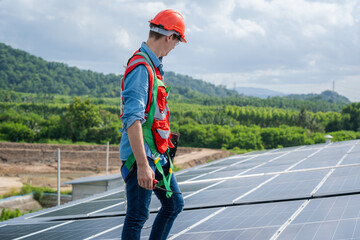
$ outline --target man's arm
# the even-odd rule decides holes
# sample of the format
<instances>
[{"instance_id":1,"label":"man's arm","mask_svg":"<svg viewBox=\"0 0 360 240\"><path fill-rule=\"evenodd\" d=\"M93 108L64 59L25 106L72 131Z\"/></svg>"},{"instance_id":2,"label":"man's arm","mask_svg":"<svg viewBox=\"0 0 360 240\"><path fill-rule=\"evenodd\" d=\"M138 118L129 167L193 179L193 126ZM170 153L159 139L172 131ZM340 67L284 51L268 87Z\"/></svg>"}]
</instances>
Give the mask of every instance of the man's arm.
<instances>
[{"instance_id":1,"label":"man's arm","mask_svg":"<svg viewBox=\"0 0 360 240\"><path fill-rule=\"evenodd\" d=\"M132 149L134 156L136 160L137 168L137 177L139 186L149 190L153 190L153 179L155 179L155 175L152 169L149 165L147 157L145 151L143 139L142 126L140 120L137 120L127 129L130 145Z\"/></svg>"}]
</instances>

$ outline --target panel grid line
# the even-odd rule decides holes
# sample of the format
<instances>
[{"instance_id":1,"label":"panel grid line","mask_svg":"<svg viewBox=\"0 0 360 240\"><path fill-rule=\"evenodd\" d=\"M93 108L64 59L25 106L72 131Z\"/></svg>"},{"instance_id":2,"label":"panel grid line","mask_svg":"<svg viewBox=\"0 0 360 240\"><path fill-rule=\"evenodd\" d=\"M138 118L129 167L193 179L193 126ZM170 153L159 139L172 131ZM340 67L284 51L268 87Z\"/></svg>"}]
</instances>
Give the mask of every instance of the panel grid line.
<instances>
[{"instance_id":1,"label":"panel grid line","mask_svg":"<svg viewBox=\"0 0 360 240\"><path fill-rule=\"evenodd\" d=\"M305 172L318 171L332 169L337 169L355 167L359 167L360 163L355 163L357 164L347 164L336 166L337 165L332 166L313 168L308 168L295 170L271 172L265 173L260 173L244 175L235 176L231 177L213 178L209 179L197 180L189 182L179 182L179 185L185 185L189 184L202 183L218 181L227 180L234 180L243 178L256 177L266 176L277 175L285 174L300 173Z\"/></svg>"},{"instance_id":2,"label":"panel grid line","mask_svg":"<svg viewBox=\"0 0 360 240\"><path fill-rule=\"evenodd\" d=\"M278 239L278 238L281 234L292 222L302 211L305 207L309 204L310 200L305 200L302 205L298 208L290 218L282 225L270 239L270 240L274 240Z\"/></svg>"},{"instance_id":3,"label":"panel grid line","mask_svg":"<svg viewBox=\"0 0 360 240\"><path fill-rule=\"evenodd\" d=\"M36 232L28 234L18 238L17 238L13 240L18 240L23 239L28 237L33 236L40 233L47 231L63 226L71 223L75 221L67 221L69 222L65 222L61 224L50 227Z\"/></svg>"},{"instance_id":4,"label":"panel grid line","mask_svg":"<svg viewBox=\"0 0 360 240\"><path fill-rule=\"evenodd\" d=\"M118 225L114 227L111 228L99 233L89 237L83 240L90 240L102 235L112 231L119 228L123 226L123 224L119 224L121 225Z\"/></svg>"},{"instance_id":5,"label":"panel grid line","mask_svg":"<svg viewBox=\"0 0 360 240\"><path fill-rule=\"evenodd\" d=\"M294 215L289 218L279 229L273 236L270 240L274 240L278 239L281 234L291 223L305 208L310 202L312 200L308 199L310 200L306 200L304 204L300 206L298 210L294 213ZM356 141L343 157L339 160L336 166L338 166L348 154L348 153L352 151L352 150L358 142L359 141ZM311 192L315 194L317 190L316 191L314 190L318 188L318 186L314 188L315 189ZM326 180L328 175L327 175L323 178ZM317 230L318 232L319 228L319 226ZM317 234L314 234L314 238L315 236ZM329 171L332 173L332 170ZM330 211L331 207L329 210ZM311 196L313 196L312 194ZM328 213L329 215L329 212Z\"/></svg>"},{"instance_id":6,"label":"panel grid line","mask_svg":"<svg viewBox=\"0 0 360 240\"><path fill-rule=\"evenodd\" d=\"M66 205L60 208L56 208L56 207L51 210L46 211L38 213L38 214L33 215L24 218L25 220L36 217L47 214L53 212L58 211L62 209L64 209L78 205L95 200L101 198L111 195L121 192L125 191L123 190L119 190L121 191L112 192L104 195L100 195L97 197L93 198L89 198L89 199L78 202L72 204Z\"/></svg>"},{"instance_id":7,"label":"panel grid line","mask_svg":"<svg viewBox=\"0 0 360 240\"><path fill-rule=\"evenodd\" d=\"M277 240L284 239L358 239L360 231L360 212L359 208L360 192L360 139L326 144L308 145L281 149L269 150L224 158L181 171L177 174L183 181L178 181L179 187L183 186L186 203L184 210L168 239L238 239L236 238ZM20 217L7 222L0 223L0 239L66 239L71 238L75 240L120 239L119 233L124 225L124 203L123 189L117 189L56 207ZM158 212L159 203L155 202L150 210L151 218ZM149 230L143 230L142 239L148 238Z\"/></svg>"},{"instance_id":8,"label":"panel grid line","mask_svg":"<svg viewBox=\"0 0 360 240\"><path fill-rule=\"evenodd\" d=\"M178 233L174 235L167 239L172 240L189 231L194 228L210 219L220 213L226 209L226 207L224 207L222 208L206 217L206 218L201 219L201 220L189 227Z\"/></svg>"},{"instance_id":9,"label":"panel grid line","mask_svg":"<svg viewBox=\"0 0 360 240\"><path fill-rule=\"evenodd\" d=\"M109 206L95 211L88 213L87 216L88 216L98 213L102 211L104 211L117 206L121 205L125 203L123 200L122 202L115 204Z\"/></svg>"},{"instance_id":10,"label":"panel grid line","mask_svg":"<svg viewBox=\"0 0 360 240\"><path fill-rule=\"evenodd\" d=\"M352 146L342 157L337 163L334 168L331 169L328 173L322 180L315 188L311 193L311 196L313 196L321 187L335 170L335 168L341 166L341 164L343 161L348 155L355 147L358 143L358 141L356 141Z\"/></svg>"}]
</instances>

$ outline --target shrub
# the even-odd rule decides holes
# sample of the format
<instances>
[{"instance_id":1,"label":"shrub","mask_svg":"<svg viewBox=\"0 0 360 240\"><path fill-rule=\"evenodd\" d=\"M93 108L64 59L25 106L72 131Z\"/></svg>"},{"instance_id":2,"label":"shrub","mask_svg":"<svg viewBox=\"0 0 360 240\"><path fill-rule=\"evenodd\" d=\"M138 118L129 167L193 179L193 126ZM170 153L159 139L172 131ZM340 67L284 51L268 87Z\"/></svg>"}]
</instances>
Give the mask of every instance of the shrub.
<instances>
[{"instance_id":1,"label":"shrub","mask_svg":"<svg viewBox=\"0 0 360 240\"><path fill-rule=\"evenodd\" d=\"M20 210L18 209L14 210L3 208L0 216L0 221L4 221L8 220L12 218L18 217L25 214L26 213L28 212L20 212Z\"/></svg>"},{"instance_id":2,"label":"shrub","mask_svg":"<svg viewBox=\"0 0 360 240\"><path fill-rule=\"evenodd\" d=\"M31 129L24 125L20 123L11 123L5 122L0 125L0 133L5 134L6 139L15 142L23 141L28 142L33 142L34 138L35 138L35 134Z\"/></svg>"}]
</instances>

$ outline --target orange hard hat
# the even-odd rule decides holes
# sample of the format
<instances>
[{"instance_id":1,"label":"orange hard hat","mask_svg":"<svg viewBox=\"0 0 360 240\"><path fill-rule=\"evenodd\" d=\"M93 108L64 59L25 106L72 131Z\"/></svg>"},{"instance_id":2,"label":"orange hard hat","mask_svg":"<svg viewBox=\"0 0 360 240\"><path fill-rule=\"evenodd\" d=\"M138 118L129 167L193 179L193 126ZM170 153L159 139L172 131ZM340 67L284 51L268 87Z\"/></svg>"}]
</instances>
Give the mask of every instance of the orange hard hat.
<instances>
[{"instance_id":1,"label":"orange hard hat","mask_svg":"<svg viewBox=\"0 0 360 240\"><path fill-rule=\"evenodd\" d=\"M173 30L179 33L182 40L182 41L187 42L185 39L185 22L183 17L180 13L176 11L171 9L167 9L160 12L151 20L149 22L156 25L161 28L163 28L167 30Z\"/></svg>"}]
</instances>

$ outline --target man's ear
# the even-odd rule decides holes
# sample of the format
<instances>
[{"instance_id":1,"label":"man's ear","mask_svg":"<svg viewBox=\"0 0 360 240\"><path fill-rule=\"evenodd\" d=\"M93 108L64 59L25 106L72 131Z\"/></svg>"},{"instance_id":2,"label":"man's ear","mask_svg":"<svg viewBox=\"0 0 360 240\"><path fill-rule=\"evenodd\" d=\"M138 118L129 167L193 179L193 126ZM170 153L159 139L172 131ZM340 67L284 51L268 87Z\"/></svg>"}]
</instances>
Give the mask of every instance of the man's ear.
<instances>
[{"instance_id":1,"label":"man's ear","mask_svg":"<svg viewBox=\"0 0 360 240\"><path fill-rule=\"evenodd\" d=\"M165 39L166 43L167 42L171 41L172 37L172 35L168 35L170 36L165 36L166 41Z\"/></svg>"}]
</instances>

